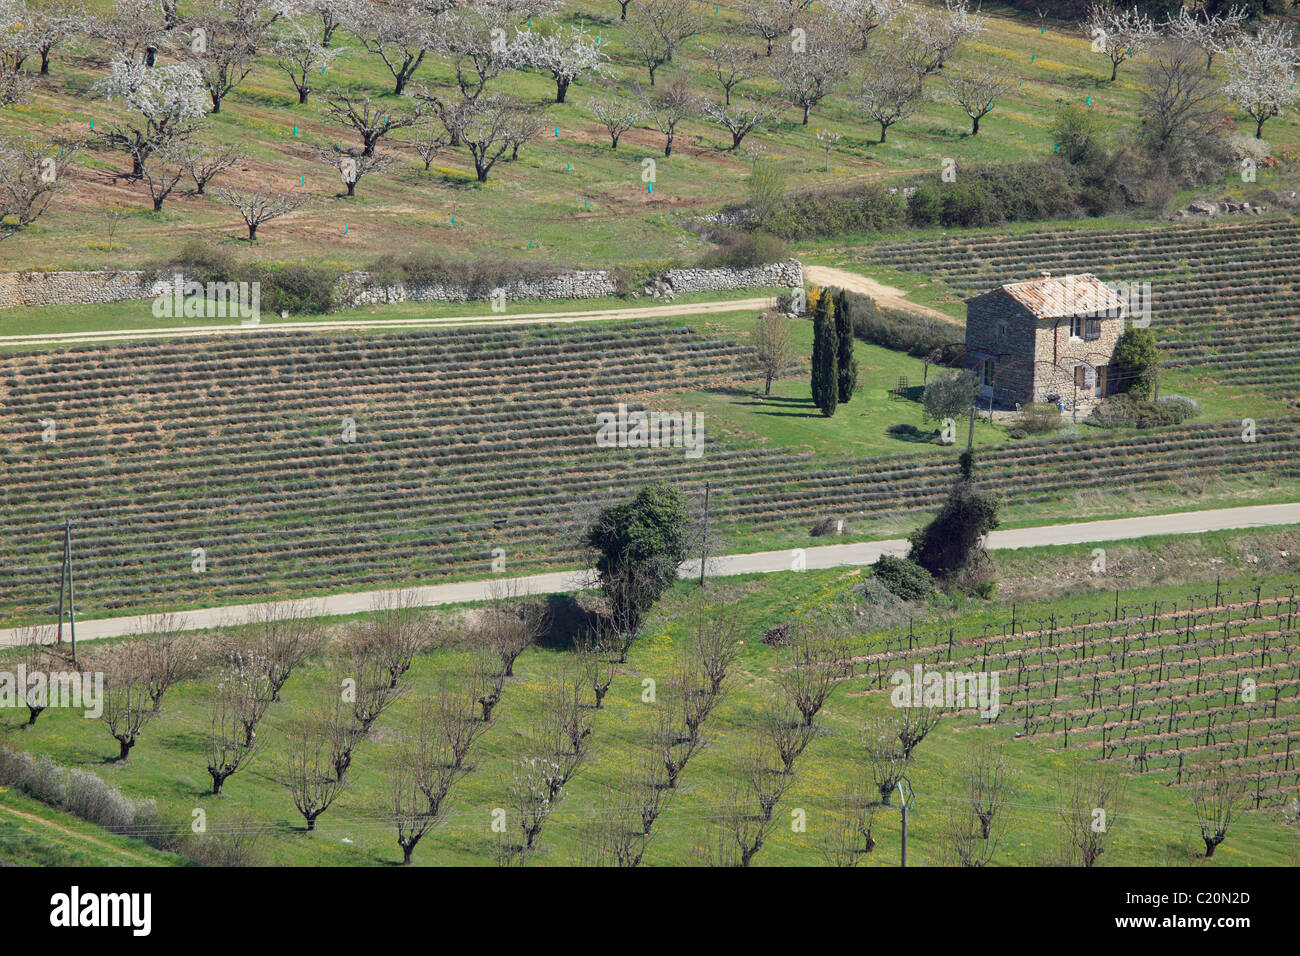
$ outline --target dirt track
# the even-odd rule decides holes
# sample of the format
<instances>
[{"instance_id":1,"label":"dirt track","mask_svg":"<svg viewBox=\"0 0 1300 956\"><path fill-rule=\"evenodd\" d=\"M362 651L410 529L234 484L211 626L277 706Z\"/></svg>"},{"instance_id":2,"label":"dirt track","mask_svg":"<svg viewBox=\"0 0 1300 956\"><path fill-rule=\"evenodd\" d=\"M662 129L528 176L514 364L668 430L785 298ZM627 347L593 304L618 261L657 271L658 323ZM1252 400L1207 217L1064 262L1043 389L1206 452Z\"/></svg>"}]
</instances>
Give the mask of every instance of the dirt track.
<instances>
[{"instance_id":1,"label":"dirt track","mask_svg":"<svg viewBox=\"0 0 1300 956\"><path fill-rule=\"evenodd\" d=\"M922 315L953 324L957 324L952 317L932 308L906 300L904 291L856 273L825 266L804 265L804 279L821 287L831 286L868 295L881 306Z\"/></svg>"}]
</instances>

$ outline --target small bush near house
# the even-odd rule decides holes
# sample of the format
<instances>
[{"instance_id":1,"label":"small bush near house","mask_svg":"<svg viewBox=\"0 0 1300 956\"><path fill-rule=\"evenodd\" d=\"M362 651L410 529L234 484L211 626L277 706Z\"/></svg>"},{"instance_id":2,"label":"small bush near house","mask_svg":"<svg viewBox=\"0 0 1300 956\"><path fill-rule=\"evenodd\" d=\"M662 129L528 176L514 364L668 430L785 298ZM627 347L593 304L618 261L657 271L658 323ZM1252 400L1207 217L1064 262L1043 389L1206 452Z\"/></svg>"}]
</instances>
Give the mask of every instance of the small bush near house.
<instances>
[{"instance_id":1,"label":"small bush near house","mask_svg":"<svg viewBox=\"0 0 1300 956\"><path fill-rule=\"evenodd\" d=\"M1195 402L1178 396L1171 396L1174 400L1153 402L1134 397L1131 393L1121 393L1108 398L1095 407L1086 422L1101 427L1131 427L1144 428L1178 424L1197 414L1199 409Z\"/></svg>"},{"instance_id":2,"label":"small bush near house","mask_svg":"<svg viewBox=\"0 0 1300 956\"><path fill-rule=\"evenodd\" d=\"M960 354L964 349L964 332L958 325L880 306L868 296L848 291L844 297L848 304L854 335L863 341L910 354L915 357L923 357L938 352L940 362Z\"/></svg>"},{"instance_id":3,"label":"small bush near house","mask_svg":"<svg viewBox=\"0 0 1300 956\"><path fill-rule=\"evenodd\" d=\"M930 572L909 560L884 554L872 567L875 578L891 593L904 600L913 601L925 601L935 592L934 580Z\"/></svg>"},{"instance_id":4,"label":"small bush near house","mask_svg":"<svg viewBox=\"0 0 1300 956\"><path fill-rule=\"evenodd\" d=\"M1026 435L1035 434L1042 434L1060 429L1063 423L1060 411L1056 405L1045 403L1030 403L1023 406L1012 427Z\"/></svg>"}]
</instances>

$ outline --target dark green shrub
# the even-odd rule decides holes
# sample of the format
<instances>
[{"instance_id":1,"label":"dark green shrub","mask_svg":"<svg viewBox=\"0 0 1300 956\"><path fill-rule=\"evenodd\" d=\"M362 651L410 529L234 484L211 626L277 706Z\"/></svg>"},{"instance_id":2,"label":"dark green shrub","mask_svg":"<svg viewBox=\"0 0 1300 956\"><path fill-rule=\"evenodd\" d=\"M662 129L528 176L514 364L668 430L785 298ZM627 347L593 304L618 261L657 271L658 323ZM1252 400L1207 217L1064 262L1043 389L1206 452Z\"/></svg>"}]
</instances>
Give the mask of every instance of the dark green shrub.
<instances>
[{"instance_id":1,"label":"dark green shrub","mask_svg":"<svg viewBox=\"0 0 1300 956\"><path fill-rule=\"evenodd\" d=\"M334 289L339 274L333 270L294 264L258 264L249 269L254 281L260 282L261 309L277 315L284 310L292 314L318 314L330 311L334 305Z\"/></svg>"},{"instance_id":2,"label":"dark green shrub","mask_svg":"<svg viewBox=\"0 0 1300 956\"><path fill-rule=\"evenodd\" d=\"M922 601L928 599L935 591L934 579L930 572L909 560L884 554L872 567L875 578L891 593L904 600L913 601Z\"/></svg>"},{"instance_id":3,"label":"dark green shrub","mask_svg":"<svg viewBox=\"0 0 1300 956\"><path fill-rule=\"evenodd\" d=\"M1120 393L1106 399L1095 407L1087 420L1088 423L1102 427L1131 427L1146 428L1178 424L1197 414L1199 410L1194 402L1175 396L1176 401L1168 402L1164 401L1152 402L1138 398L1130 393Z\"/></svg>"},{"instance_id":4,"label":"dark green shrub","mask_svg":"<svg viewBox=\"0 0 1300 956\"><path fill-rule=\"evenodd\" d=\"M894 231L907 225L907 207L900 193L877 184L854 184L848 187L799 191L786 196L767 213L762 224L763 229L787 241L795 241L853 233Z\"/></svg>"},{"instance_id":5,"label":"dark green shrub","mask_svg":"<svg viewBox=\"0 0 1300 956\"><path fill-rule=\"evenodd\" d=\"M1024 435L1033 434L1040 434L1061 429L1063 423L1059 408L1055 404L1041 403L1029 403L1022 407L1013 427Z\"/></svg>"},{"instance_id":6,"label":"dark green shrub","mask_svg":"<svg viewBox=\"0 0 1300 956\"><path fill-rule=\"evenodd\" d=\"M847 291L842 297L849 310L850 319L854 334L864 341L919 357L927 356L936 351L951 350L952 356L960 355L964 350L964 331L957 325L879 306L868 296Z\"/></svg>"}]
</instances>

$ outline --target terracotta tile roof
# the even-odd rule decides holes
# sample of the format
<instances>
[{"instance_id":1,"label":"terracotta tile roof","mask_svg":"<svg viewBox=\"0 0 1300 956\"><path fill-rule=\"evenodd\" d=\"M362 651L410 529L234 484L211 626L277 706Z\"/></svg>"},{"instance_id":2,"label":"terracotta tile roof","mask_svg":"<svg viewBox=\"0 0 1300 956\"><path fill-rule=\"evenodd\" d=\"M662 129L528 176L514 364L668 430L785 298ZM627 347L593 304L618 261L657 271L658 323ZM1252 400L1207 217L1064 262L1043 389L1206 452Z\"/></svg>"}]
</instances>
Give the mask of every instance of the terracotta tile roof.
<instances>
[{"instance_id":1,"label":"terracotta tile roof","mask_svg":"<svg viewBox=\"0 0 1300 956\"><path fill-rule=\"evenodd\" d=\"M1121 315L1126 304L1124 299L1113 291L1093 274L1085 273L1043 278L1004 285L1000 288L1040 318L1055 318L1082 315Z\"/></svg>"}]
</instances>

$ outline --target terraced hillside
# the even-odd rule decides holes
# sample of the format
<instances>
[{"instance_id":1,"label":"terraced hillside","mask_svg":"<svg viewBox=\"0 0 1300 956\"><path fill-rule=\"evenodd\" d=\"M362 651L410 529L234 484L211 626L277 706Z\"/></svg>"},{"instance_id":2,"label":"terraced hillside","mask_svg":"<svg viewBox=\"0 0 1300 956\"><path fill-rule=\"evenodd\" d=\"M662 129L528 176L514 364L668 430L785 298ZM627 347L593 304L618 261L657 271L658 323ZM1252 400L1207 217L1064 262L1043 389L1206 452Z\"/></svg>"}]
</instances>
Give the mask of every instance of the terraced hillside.
<instances>
[{"instance_id":1,"label":"terraced hillside","mask_svg":"<svg viewBox=\"0 0 1300 956\"><path fill-rule=\"evenodd\" d=\"M1114 231L1061 230L1012 236L990 234L913 240L876 247L862 257L863 261L941 277L962 294L971 295L1004 282L1036 277L1042 269L1058 273L1090 271L1112 282L1150 283L1152 322L1169 367L1201 367L1228 383L1258 386L1293 398L1300 383L1300 361L1296 352L1300 339L1300 224L1290 220L1267 219L1235 223Z\"/></svg>"},{"instance_id":2,"label":"terraced hillside","mask_svg":"<svg viewBox=\"0 0 1300 956\"><path fill-rule=\"evenodd\" d=\"M595 444L596 414L623 401L666 411L654 393L722 383L736 375L741 345L649 320L615 327L442 330L334 337L307 332L102 346L13 355L0 360L0 614L19 619L53 612L65 515L75 520L78 604L85 613L206 603L488 573L495 548L504 549L510 572L577 564L575 530L598 502L662 476L698 496L711 481L711 518L737 532L802 529L832 514L860 522L936 506L953 481L955 450L928 445L919 455L836 460L707 440L703 457L692 461L679 449L601 449ZM1052 500L1088 489L1148 488L1193 476L1296 475L1300 468L1300 417L1259 422L1256 442L1243 442L1239 423L1203 423L1096 440L1042 440L991 447L981 453L981 472L1015 503Z\"/></svg>"}]
</instances>

